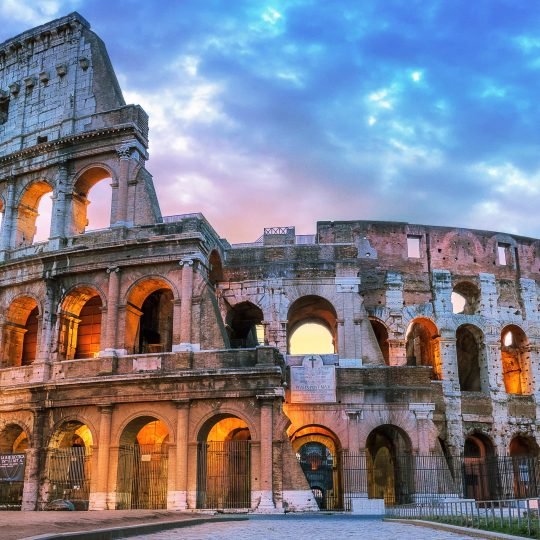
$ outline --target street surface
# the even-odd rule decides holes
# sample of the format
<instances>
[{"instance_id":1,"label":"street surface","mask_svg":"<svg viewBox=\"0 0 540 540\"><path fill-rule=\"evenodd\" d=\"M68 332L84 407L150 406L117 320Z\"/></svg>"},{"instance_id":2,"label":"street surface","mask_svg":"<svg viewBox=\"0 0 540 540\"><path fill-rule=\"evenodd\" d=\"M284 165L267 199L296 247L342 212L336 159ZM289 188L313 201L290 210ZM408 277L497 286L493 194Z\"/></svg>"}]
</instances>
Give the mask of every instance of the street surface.
<instances>
[{"instance_id":1,"label":"street surface","mask_svg":"<svg viewBox=\"0 0 540 540\"><path fill-rule=\"evenodd\" d=\"M135 540L281 540L291 539L300 540L306 539L311 540L372 539L379 540L448 540L471 539L471 537L418 526L386 522L378 519L360 518L327 515L312 517L292 516L251 518L245 521L209 523L131 538Z\"/></svg>"}]
</instances>

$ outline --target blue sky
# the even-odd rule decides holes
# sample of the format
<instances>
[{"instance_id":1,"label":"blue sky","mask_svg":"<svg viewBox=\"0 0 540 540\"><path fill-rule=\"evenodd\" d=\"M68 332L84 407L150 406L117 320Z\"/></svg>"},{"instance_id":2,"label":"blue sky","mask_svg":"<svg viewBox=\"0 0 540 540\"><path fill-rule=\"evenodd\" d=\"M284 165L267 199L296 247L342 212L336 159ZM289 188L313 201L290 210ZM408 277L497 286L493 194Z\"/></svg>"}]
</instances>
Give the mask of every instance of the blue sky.
<instances>
[{"instance_id":1,"label":"blue sky","mask_svg":"<svg viewBox=\"0 0 540 540\"><path fill-rule=\"evenodd\" d=\"M0 0L0 40L77 9L91 24L94 31L105 41L127 101L141 104L150 116L150 159L147 167L153 175L164 216L201 210L222 236L233 242L256 240L265 226L296 225L298 234L315 233L315 221L358 219L398 221L497 230L540 238L540 142L540 4L532 0L403 0L274 0L268 1L216 0L150 1L56 0L42 1Z\"/></svg>"}]
</instances>

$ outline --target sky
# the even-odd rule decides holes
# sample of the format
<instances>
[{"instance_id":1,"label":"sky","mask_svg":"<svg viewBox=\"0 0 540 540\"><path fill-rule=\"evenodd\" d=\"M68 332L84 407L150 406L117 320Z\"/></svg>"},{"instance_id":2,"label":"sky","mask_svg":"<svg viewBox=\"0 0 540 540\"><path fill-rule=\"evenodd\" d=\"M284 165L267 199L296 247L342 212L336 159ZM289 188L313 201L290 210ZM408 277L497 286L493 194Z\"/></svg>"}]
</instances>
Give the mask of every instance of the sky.
<instances>
[{"instance_id":1,"label":"sky","mask_svg":"<svg viewBox=\"0 0 540 540\"><path fill-rule=\"evenodd\" d=\"M315 233L317 220L382 220L494 230L540 238L540 143L540 3L533 0L181 0L0 0L0 42L32 27L77 10L105 42L127 102L140 104L150 116L150 158L146 166L153 175L163 216L201 211L216 230L232 243L255 241L266 227L295 225L297 234Z\"/></svg>"}]
</instances>

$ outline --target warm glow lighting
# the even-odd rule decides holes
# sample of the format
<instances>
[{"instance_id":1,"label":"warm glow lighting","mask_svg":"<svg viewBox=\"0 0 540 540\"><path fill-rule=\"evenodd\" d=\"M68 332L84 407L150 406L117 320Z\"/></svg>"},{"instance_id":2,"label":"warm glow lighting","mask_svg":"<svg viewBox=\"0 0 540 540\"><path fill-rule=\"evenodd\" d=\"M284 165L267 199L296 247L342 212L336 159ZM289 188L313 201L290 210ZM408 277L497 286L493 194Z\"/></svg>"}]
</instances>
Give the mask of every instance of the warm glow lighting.
<instances>
[{"instance_id":1,"label":"warm glow lighting","mask_svg":"<svg viewBox=\"0 0 540 540\"><path fill-rule=\"evenodd\" d=\"M332 354L335 352L331 333L324 325L316 323L307 323L298 327L293 333L290 339L290 354L294 355L311 354Z\"/></svg>"}]
</instances>

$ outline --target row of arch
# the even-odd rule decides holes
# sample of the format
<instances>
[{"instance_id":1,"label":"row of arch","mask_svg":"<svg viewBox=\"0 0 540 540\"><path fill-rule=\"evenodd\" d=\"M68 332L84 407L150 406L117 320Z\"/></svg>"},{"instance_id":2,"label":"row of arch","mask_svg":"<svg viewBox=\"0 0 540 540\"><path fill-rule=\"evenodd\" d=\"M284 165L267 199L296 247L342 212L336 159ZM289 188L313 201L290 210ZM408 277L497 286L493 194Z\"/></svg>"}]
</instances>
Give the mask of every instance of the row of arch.
<instances>
[{"instance_id":1,"label":"row of arch","mask_svg":"<svg viewBox=\"0 0 540 540\"><path fill-rule=\"evenodd\" d=\"M1 197L1 213L5 214L6 206L11 205L14 213L8 217L11 223L2 222L2 227L10 227L9 238L3 237L10 247L17 248L46 240L54 235L65 236L72 236L84 233L88 230L98 229L110 226L112 219L111 213L113 196L111 186L114 176L113 172L104 164L88 166L77 175L69 192L62 194L66 202L58 196L59 191L67 188L63 183L55 189L55 184L47 179L40 179L29 184L19 193L13 195L13 201L8 201L9 195L6 191ZM67 224L63 224L63 230L53 230L53 215L66 214ZM91 201L99 201L99 205L91 206ZM65 209L56 208L58 204L66 205Z\"/></svg>"}]
</instances>

